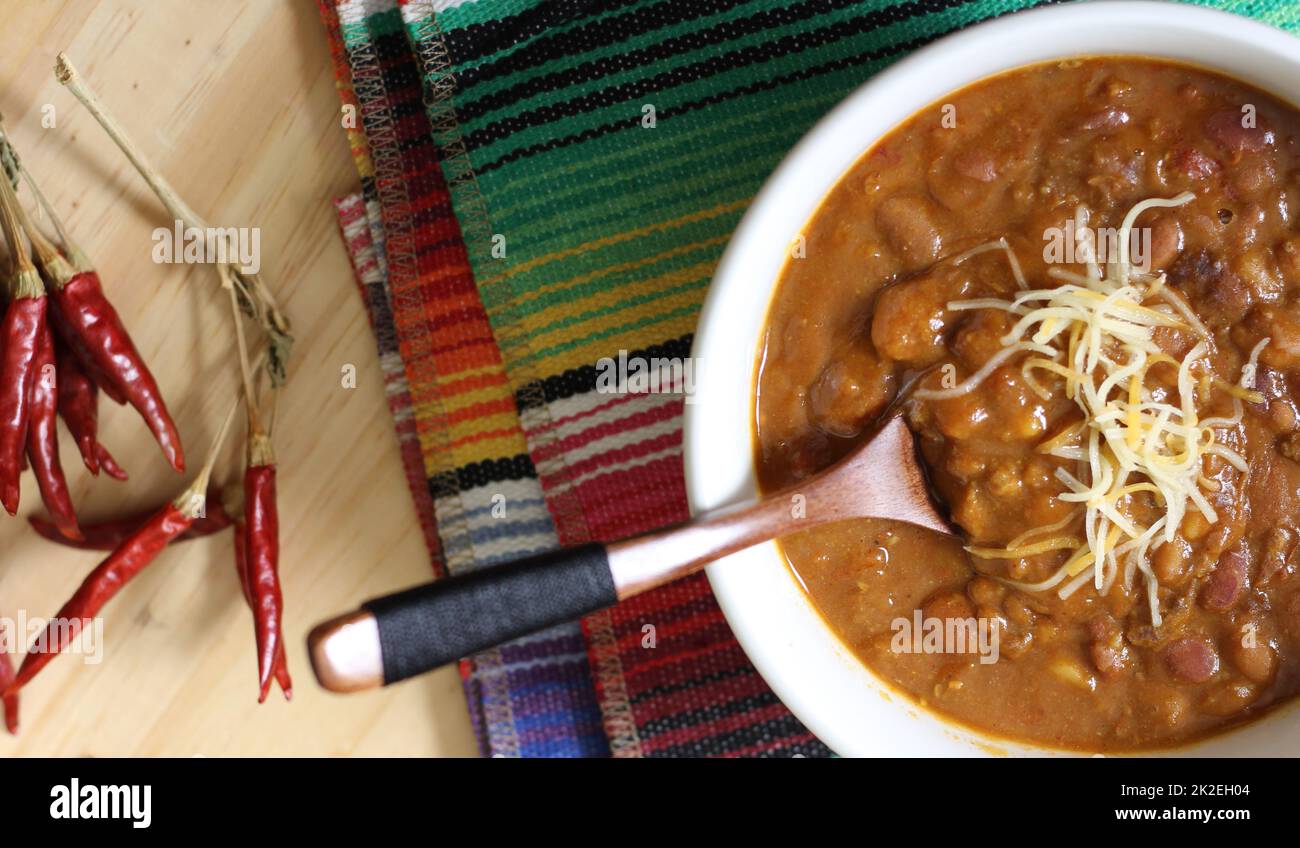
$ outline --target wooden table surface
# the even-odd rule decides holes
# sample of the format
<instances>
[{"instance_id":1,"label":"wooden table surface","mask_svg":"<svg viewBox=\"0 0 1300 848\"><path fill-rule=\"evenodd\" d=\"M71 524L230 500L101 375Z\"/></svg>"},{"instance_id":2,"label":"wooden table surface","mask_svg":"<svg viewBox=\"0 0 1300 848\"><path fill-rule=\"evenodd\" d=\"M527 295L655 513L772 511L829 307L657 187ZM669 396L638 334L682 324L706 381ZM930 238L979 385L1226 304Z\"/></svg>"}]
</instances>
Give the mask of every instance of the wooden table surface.
<instances>
[{"instance_id":1,"label":"wooden table surface","mask_svg":"<svg viewBox=\"0 0 1300 848\"><path fill-rule=\"evenodd\" d=\"M63 49L181 195L214 226L260 226L263 276L293 321L297 343L277 419L283 583L294 700L273 697L259 707L252 621L234 577L230 534L171 548L112 601L104 614L103 661L92 665L76 655L57 658L23 693L21 735L0 737L0 754L91 755L473 755L475 749L457 673L449 668L387 690L337 697L317 688L305 658L304 637L312 624L363 600L429 578L428 557L405 484L372 337L339 235L331 199L359 187L343 135L325 37L314 3L303 0L75 0L37 3L2 0L0 15L0 109L26 163L98 269L108 292L157 378L183 436L191 470L196 470L238 387L231 318L210 267L154 264L152 232L173 222L95 121L52 77L54 56ZM60 447L80 514L90 521L159 503L189 481L170 471L137 414L102 400L100 437L132 475L127 484L88 477L66 432ZM41 509L37 489L27 474L18 519L0 514L0 617L52 616L100 557L55 546L35 536L21 516ZM224 482L240 471L238 430L217 476ZM341 374L355 365L358 386L344 389Z\"/></svg>"}]
</instances>

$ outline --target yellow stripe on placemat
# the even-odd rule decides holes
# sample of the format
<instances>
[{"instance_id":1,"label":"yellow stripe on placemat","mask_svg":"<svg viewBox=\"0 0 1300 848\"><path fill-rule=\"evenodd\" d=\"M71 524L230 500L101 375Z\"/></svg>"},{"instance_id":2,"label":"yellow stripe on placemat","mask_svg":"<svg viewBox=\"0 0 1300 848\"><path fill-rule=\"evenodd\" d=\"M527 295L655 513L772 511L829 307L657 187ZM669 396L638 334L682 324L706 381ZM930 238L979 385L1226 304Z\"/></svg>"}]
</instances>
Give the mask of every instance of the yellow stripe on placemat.
<instances>
[{"instance_id":1,"label":"yellow stripe on placemat","mask_svg":"<svg viewBox=\"0 0 1300 848\"><path fill-rule=\"evenodd\" d=\"M718 205L670 220L657 222L643 227L618 233L602 238L589 241L577 246L545 254L505 268L502 274L484 285L497 285L548 263L594 251L639 237L719 216L744 209L750 201L746 199Z\"/></svg>"},{"instance_id":2,"label":"yellow stripe on placemat","mask_svg":"<svg viewBox=\"0 0 1300 848\"><path fill-rule=\"evenodd\" d=\"M728 233L723 235L673 247L659 253L629 261L612 264L578 276L537 286L535 289L521 293L516 297L514 302L519 305L525 305L542 297L556 294L589 283L606 276L635 270L639 268L646 267L698 250L726 243L732 236Z\"/></svg>"}]
</instances>

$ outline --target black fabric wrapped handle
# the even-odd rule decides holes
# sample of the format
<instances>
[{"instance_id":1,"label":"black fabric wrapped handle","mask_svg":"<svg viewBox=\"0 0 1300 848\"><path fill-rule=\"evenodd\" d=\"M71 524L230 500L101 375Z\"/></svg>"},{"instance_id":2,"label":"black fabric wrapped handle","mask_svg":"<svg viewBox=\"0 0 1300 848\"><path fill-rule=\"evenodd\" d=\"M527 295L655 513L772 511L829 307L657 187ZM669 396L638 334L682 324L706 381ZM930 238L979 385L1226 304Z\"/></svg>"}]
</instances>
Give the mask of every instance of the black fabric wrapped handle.
<instances>
[{"instance_id":1,"label":"black fabric wrapped handle","mask_svg":"<svg viewBox=\"0 0 1300 848\"><path fill-rule=\"evenodd\" d=\"M368 602L362 606L376 618L379 632L385 685L397 682L494 646L612 605L618 601L605 547L598 543L563 549L437 581Z\"/></svg>"}]
</instances>

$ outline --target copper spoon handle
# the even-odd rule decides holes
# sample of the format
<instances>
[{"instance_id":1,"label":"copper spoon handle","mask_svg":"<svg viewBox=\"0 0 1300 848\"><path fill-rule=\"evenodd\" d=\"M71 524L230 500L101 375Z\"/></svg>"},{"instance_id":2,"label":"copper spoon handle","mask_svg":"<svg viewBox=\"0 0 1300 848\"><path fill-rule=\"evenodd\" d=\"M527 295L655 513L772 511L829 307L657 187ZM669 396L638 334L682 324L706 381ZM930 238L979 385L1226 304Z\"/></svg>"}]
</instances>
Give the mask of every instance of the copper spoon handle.
<instances>
[{"instance_id":1,"label":"copper spoon handle","mask_svg":"<svg viewBox=\"0 0 1300 848\"><path fill-rule=\"evenodd\" d=\"M560 550L437 581L368 602L359 610L318 625L308 637L309 655L320 684L331 691L347 692L393 683L496 645L587 614L699 570L707 563L761 542L829 521L868 516L905 521L945 532L951 531L932 505L916 457L914 439L900 418L893 418L866 444L836 465L801 484L744 505L708 512L679 525L607 545L594 544Z\"/></svg>"}]
</instances>

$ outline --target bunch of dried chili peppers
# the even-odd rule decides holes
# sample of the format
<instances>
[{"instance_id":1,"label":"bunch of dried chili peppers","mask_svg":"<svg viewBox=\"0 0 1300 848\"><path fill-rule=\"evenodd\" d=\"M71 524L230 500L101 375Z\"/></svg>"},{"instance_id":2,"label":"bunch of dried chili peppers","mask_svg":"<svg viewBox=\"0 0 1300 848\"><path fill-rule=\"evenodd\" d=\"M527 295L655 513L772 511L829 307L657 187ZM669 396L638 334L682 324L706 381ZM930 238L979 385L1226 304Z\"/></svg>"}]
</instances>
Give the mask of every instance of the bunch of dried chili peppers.
<instances>
[{"instance_id":1,"label":"bunch of dried chili peppers","mask_svg":"<svg viewBox=\"0 0 1300 848\"><path fill-rule=\"evenodd\" d=\"M240 480L223 488L209 486L220 448L235 413L232 407L197 477L177 497L154 509L91 525L78 521L59 460L55 417L63 418L89 472L125 480L126 474L97 439L98 392L137 409L173 469L185 470L181 439L155 381L102 288L98 275L72 240L0 129L0 159L7 178L0 178L0 224L12 255L0 361L0 501L12 515L18 507L19 476L25 464L33 469L49 518L29 518L38 534L65 545L109 552L56 615L15 672L7 654L0 653L0 691L10 732L17 731L17 692L51 661L129 580L151 563L168 544L234 527L236 576L253 615L258 667L259 701L264 701L274 680L288 698L292 695L283 641L275 462L270 427L264 428L243 322L250 320L262 333L272 393L283 383L291 342L288 322L262 281L235 264L214 263L235 323L241 384L248 428L245 469ZM190 228L209 229L147 161L62 54L55 75L85 105L139 171L171 214ZM43 215L51 219L57 235L53 240L35 225L15 193L21 179L27 183Z\"/></svg>"}]
</instances>

